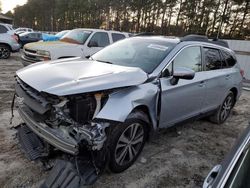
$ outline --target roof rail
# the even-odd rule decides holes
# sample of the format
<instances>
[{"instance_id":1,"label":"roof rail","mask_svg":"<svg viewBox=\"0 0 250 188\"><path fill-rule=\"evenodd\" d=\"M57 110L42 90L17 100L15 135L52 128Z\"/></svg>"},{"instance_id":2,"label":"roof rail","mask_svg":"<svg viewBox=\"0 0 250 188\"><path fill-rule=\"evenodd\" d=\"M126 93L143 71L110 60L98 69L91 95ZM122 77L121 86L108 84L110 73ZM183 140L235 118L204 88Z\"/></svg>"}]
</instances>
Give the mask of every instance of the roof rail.
<instances>
[{"instance_id":1,"label":"roof rail","mask_svg":"<svg viewBox=\"0 0 250 188\"><path fill-rule=\"evenodd\" d=\"M203 41L208 42L209 41L207 36L202 35L198 35L192 34L191 35L187 35L182 38L181 37L181 42L186 41Z\"/></svg>"},{"instance_id":2,"label":"roof rail","mask_svg":"<svg viewBox=\"0 0 250 188\"><path fill-rule=\"evenodd\" d=\"M181 37L181 42L188 41L198 41L205 42L209 43L214 44L228 48L229 48L228 42L224 40L216 38L212 39L214 40L209 40L207 36L203 35L198 35L190 34L192 35L187 35L182 38Z\"/></svg>"}]
</instances>

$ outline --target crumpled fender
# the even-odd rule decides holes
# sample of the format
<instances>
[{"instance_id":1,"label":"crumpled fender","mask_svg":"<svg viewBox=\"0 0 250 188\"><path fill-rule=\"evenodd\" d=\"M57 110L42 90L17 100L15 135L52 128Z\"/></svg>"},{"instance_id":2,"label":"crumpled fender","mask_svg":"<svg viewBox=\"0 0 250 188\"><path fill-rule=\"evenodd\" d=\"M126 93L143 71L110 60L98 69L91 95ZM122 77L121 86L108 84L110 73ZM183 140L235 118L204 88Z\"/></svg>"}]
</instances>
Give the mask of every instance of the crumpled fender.
<instances>
[{"instance_id":1,"label":"crumpled fender","mask_svg":"<svg viewBox=\"0 0 250 188\"><path fill-rule=\"evenodd\" d=\"M153 127L155 130L157 127L157 109L160 90L157 84L153 84L151 81L150 83L146 83L138 86L134 86L120 90L111 94L110 95L108 100L96 117L98 119L103 119L121 122L124 122L129 114L133 111L132 110L139 106L146 106L148 109L151 121L152 121Z\"/></svg>"}]
</instances>

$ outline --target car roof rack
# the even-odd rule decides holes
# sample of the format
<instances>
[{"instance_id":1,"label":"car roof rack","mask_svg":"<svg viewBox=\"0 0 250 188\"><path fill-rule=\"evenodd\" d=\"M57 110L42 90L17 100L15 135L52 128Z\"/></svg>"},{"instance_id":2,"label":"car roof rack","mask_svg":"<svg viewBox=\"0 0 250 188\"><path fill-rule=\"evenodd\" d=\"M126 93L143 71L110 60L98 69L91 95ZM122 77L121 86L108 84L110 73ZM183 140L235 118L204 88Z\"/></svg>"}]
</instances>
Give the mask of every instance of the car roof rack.
<instances>
[{"instance_id":1,"label":"car roof rack","mask_svg":"<svg viewBox=\"0 0 250 188\"><path fill-rule=\"evenodd\" d=\"M199 35L191 34L192 35L187 35L180 39L181 42L188 41L196 41L205 42L209 43L214 44L228 48L229 48L228 42L226 41L221 39L215 38L213 40L209 40L207 36L203 35Z\"/></svg>"}]
</instances>

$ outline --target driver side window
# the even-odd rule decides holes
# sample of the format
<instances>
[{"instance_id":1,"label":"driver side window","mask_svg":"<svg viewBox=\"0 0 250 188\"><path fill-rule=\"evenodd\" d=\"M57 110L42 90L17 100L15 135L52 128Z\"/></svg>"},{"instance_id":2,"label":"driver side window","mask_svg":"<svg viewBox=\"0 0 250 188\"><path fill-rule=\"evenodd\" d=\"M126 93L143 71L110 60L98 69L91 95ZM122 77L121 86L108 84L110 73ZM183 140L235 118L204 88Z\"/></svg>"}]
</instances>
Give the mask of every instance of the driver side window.
<instances>
[{"instance_id":1,"label":"driver side window","mask_svg":"<svg viewBox=\"0 0 250 188\"><path fill-rule=\"evenodd\" d=\"M174 69L176 69L178 67L183 67L191 69L196 72L200 72L202 69L201 51L201 48L197 46L193 47L188 47L182 50L176 57L173 62L174 64Z\"/></svg>"},{"instance_id":2,"label":"driver side window","mask_svg":"<svg viewBox=\"0 0 250 188\"><path fill-rule=\"evenodd\" d=\"M105 47L109 45L110 44L109 39L109 37L107 33L103 32L96 32L92 37L89 42L88 46L91 47Z\"/></svg>"}]
</instances>

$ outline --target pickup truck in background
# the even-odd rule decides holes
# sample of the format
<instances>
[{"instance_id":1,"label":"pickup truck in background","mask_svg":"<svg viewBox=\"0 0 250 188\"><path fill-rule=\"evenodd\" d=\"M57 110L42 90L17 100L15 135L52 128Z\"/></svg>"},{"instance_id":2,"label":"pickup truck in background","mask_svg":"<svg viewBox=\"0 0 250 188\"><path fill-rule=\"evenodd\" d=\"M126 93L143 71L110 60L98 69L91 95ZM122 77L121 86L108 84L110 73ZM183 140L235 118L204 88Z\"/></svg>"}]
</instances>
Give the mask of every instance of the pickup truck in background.
<instances>
[{"instance_id":1,"label":"pickup truck in background","mask_svg":"<svg viewBox=\"0 0 250 188\"><path fill-rule=\"evenodd\" d=\"M88 29L82 28L84 29L75 29L70 31L65 35L58 41L48 42L38 42L32 43L25 45L23 49L22 62L24 66L30 65L30 64L42 61L54 60L59 59L77 57L84 57L92 55L108 45L113 43L119 40L132 36L132 35L128 33L124 33L116 31L110 31L98 29Z\"/></svg>"}]
</instances>

